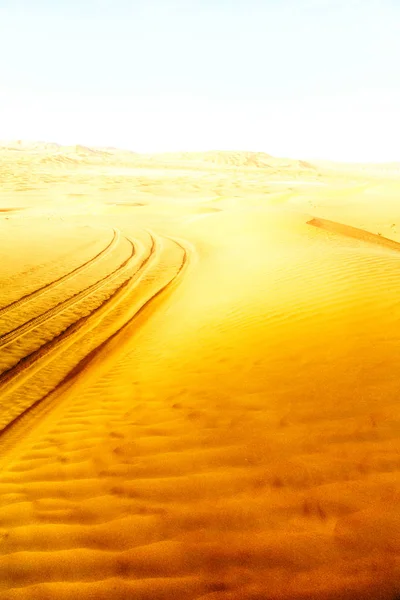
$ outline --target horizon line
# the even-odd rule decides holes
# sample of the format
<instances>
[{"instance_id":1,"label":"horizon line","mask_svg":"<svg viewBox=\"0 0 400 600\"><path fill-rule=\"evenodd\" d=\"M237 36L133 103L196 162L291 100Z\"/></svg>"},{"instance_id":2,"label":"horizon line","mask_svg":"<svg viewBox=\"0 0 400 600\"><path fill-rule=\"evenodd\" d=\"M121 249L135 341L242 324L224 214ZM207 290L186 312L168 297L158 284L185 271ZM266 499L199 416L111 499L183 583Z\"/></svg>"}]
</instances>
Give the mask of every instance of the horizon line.
<instances>
[{"instance_id":1,"label":"horizon line","mask_svg":"<svg viewBox=\"0 0 400 600\"><path fill-rule=\"evenodd\" d=\"M57 146L61 148L66 147L70 148L77 147L86 148L90 150L103 150L108 149L140 155L180 154L199 154L212 152L223 153L236 153L263 154L271 158L316 162L329 162L338 164L361 165L375 165L400 164L400 159L374 160L361 160L357 159L349 160L336 158L293 156L272 154L264 150L255 150L232 148L211 147L207 149L193 149L189 150L185 149L151 150L136 150L127 147L104 144L105 145L94 145L76 142L77 143L65 143L40 139L24 138L15 138L13 139L0 139L0 148L5 148L9 145L26 144L50 145Z\"/></svg>"}]
</instances>

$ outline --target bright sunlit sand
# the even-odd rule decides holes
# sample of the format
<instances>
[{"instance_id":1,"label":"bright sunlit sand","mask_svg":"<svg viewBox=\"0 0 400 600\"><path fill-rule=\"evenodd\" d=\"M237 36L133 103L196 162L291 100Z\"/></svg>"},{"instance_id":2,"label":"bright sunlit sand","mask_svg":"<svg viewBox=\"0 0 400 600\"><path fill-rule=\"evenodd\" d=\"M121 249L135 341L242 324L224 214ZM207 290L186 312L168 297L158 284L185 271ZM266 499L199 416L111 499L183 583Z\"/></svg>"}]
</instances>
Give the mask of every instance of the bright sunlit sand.
<instances>
[{"instance_id":1,"label":"bright sunlit sand","mask_svg":"<svg viewBox=\"0 0 400 600\"><path fill-rule=\"evenodd\" d=\"M400 0L67 0L5 0L0 6L0 600L400 600L400 77Z\"/></svg>"},{"instance_id":2,"label":"bright sunlit sand","mask_svg":"<svg viewBox=\"0 0 400 600\"><path fill-rule=\"evenodd\" d=\"M400 592L400 478L398 376L400 304L400 181L380 172L305 163L270 158L258 166L249 163L249 153L198 155L149 156L29 147L18 153L4 147L0 153L3 193L1 198L0 415L0 595L2 599L280 600L395 599ZM271 179L267 163L280 163Z\"/></svg>"}]
</instances>

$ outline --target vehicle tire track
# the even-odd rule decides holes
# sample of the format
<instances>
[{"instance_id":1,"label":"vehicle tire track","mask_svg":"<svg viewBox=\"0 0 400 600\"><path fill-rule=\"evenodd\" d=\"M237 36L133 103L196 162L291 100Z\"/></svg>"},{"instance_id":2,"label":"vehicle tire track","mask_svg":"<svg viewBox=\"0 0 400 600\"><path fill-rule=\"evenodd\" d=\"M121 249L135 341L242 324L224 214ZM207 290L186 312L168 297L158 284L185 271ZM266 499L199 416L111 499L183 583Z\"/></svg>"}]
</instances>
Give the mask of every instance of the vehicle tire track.
<instances>
[{"instance_id":1,"label":"vehicle tire track","mask_svg":"<svg viewBox=\"0 0 400 600\"><path fill-rule=\"evenodd\" d=\"M10 311L23 307L27 304L41 296L47 292L56 288L75 276L83 272L94 264L103 259L114 250L118 244L121 237L121 233L119 229L113 228L113 237L106 247L90 259L66 274L54 280L27 294L5 306L0 309L0 316L2 316Z\"/></svg>"},{"instance_id":2,"label":"vehicle tire track","mask_svg":"<svg viewBox=\"0 0 400 600\"><path fill-rule=\"evenodd\" d=\"M47 365L51 361L52 355L63 350L65 345L72 345L76 334L88 324L87 330L91 330L112 310L114 301L119 302L118 297L124 294L124 290L133 282L135 284L157 253L157 243L155 239L151 237L151 247L149 251L142 259L132 276L125 281L103 302L99 306L89 313L68 326L65 330L44 344L39 348L23 358L14 366L0 374L0 396L3 398L33 376L39 369L43 367L44 361ZM97 321L95 315L99 315ZM23 380L20 383L21 376Z\"/></svg>"},{"instance_id":3,"label":"vehicle tire track","mask_svg":"<svg viewBox=\"0 0 400 600\"><path fill-rule=\"evenodd\" d=\"M131 240L124 236L131 246L131 254L119 266L96 282L88 286L67 299L60 302L37 317L34 317L0 337L0 349L19 339L39 326L77 304L89 296L94 292L99 290L122 273L127 265L135 254L135 247Z\"/></svg>"},{"instance_id":4,"label":"vehicle tire track","mask_svg":"<svg viewBox=\"0 0 400 600\"><path fill-rule=\"evenodd\" d=\"M105 340L95 348L84 358L46 395L24 410L4 427L0 431L0 447L2 459L0 463L0 471L5 465L9 466L9 462L6 458L6 454L12 451L13 461L16 457L15 447L20 441L24 442L27 436L51 414L57 409L63 409L68 399L64 394L74 383L81 372L105 351L109 354L110 344L133 324L149 316L149 311L154 309L160 301L164 299L166 295L172 292L175 286L179 284L183 274L188 266L192 248L186 247L184 243L172 238L166 238L173 242L182 249L182 258L174 276L158 290L150 295L128 320ZM152 252L145 259L139 270L143 269L150 260L154 252L155 240L151 234L153 242ZM67 334L72 336L74 330ZM111 297L106 303L113 299ZM50 346L48 352L52 351Z\"/></svg>"}]
</instances>

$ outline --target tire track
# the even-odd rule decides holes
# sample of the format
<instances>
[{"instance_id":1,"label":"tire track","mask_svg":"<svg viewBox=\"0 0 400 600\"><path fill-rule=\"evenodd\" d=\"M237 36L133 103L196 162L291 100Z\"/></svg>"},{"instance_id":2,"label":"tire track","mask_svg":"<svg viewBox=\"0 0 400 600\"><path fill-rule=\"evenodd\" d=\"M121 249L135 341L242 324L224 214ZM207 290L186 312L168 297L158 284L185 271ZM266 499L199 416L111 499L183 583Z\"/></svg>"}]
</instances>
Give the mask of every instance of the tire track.
<instances>
[{"instance_id":1,"label":"tire track","mask_svg":"<svg viewBox=\"0 0 400 600\"><path fill-rule=\"evenodd\" d=\"M78 274L80 274L100 260L104 258L113 251L118 244L121 237L121 233L119 229L113 228L113 237L106 247L90 259L66 274L56 279L49 283L42 286L34 291L27 294L5 306L0 309L0 316L2 316L10 311L23 307L30 302L40 297L48 291L56 288Z\"/></svg>"},{"instance_id":2,"label":"tire track","mask_svg":"<svg viewBox=\"0 0 400 600\"><path fill-rule=\"evenodd\" d=\"M131 246L131 254L119 266L96 282L88 286L68 299L62 301L57 304L40 315L29 320L0 337L0 350L11 343L16 341L31 331L68 309L74 306L88 297L94 292L100 290L123 272L135 253L135 247L132 241L124 236Z\"/></svg>"},{"instance_id":3,"label":"tire track","mask_svg":"<svg viewBox=\"0 0 400 600\"><path fill-rule=\"evenodd\" d=\"M157 241L151 236L151 246L149 251L141 261L136 271L124 282L102 303L87 315L79 319L70 325L61 333L44 344L39 348L23 358L12 368L0 374L0 396L3 397L21 385L14 385L15 381L23 376L23 381L32 377L43 364L43 361L50 362L53 353L55 354L63 348L66 342L70 341L70 346L76 334L88 324L87 330L91 330L96 326L113 307L113 303L117 298L131 282L139 278L150 262L157 255ZM99 317L94 323L90 323L98 313ZM137 256L137 252L135 256L130 258L130 262Z\"/></svg>"},{"instance_id":4,"label":"tire track","mask_svg":"<svg viewBox=\"0 0 400 600\"><path fill-rule=\"evenodd\" d=\"M46 395L24 410L4 427L0 431L0 446L1 454L0 471L5 465L9 466L9 462L6 458L6 454L12 451L13 461L16 457L14 448L20 442L24 443L27 436L57 408L62 409L68 399L65 393L74 383L82 371L105 351L110 354L110 346L120 334L139 321L149 316L149 311L153 310L166 295L172 292L174 288L180 281L189 264L189 258L194 250L191 246L186 248L185 242L172 238L165 238L176 244L182 251L182 259L174 276L165 284L155 292L150 295L145 301L124 324L115 331L104 341L96 347L84 358ZM135 275L145 267L154 255L156 240L149 231L152 241L152 251L145 259ZM46 355L53 350L50 346ZM73 330L66 335L73 335ZM111 297L105 304L111 302ZM118 294L119 290L113 295ZM62 338L66 337L62 334Z\"/></svg>"}]
</instances>

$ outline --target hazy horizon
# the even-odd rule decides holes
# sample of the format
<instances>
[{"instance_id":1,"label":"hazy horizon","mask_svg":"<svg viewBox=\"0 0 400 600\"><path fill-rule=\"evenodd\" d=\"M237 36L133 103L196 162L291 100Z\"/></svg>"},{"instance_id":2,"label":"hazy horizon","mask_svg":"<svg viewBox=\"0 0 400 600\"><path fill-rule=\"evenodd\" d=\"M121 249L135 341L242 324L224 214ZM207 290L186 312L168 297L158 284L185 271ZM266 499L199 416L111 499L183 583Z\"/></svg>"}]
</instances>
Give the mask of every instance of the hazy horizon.
<instances>
[{"instance_id":1,"label":"hazy horizon","mask_svg":"<svg viewBox=\"0 0 400 600\"><path fill-rule=\"evenodd\" d=\"M103 145L95 145L85 144L78 142L64 144L58 141L53 140L33 139L10 139L6 140L0 140L0 147L6 147L13 144L19 143L28 145L32 144L55 145L61 148L70 147L68 148L81 147L96 150L110 149L122 152L129 152L134 154L143 155L173 154L188 153L199 154L211 152L222 153L252 153L256 154L260 153L271 157L271 158L320 162L322 163L327 162L348 164L383 165L394 163L400 163L400 159L396 160L366 161L331 159L313 157L295 156L289 155L279 156L263 150L255 150L248 148L212 148L184 150L184 149L140 152L134 148L116 146L101 144Z\"/></svg>"},{"instance_id":2,"label":"hazy horizon","mask_svg":"<svg viewBox=\"0 0 400 600\"><path fill-rule=\"evenodd\" d=\"M47 0L4 2L0 8L2 27L0 46L8 61L3 64L0 82L1 139L54 140L63 145L110 146L142 152L229 150L263 151L276 156L349 162L392 162L400 160L397 138L400 134L400 80L396 60L400 53L400 6L391 0L376 1L286 0L278 3L271 1L193 2L189 9L183 1L153 2L118 0L114 2L87 0L57 6Z\"/></svg>"}]
</instances>

